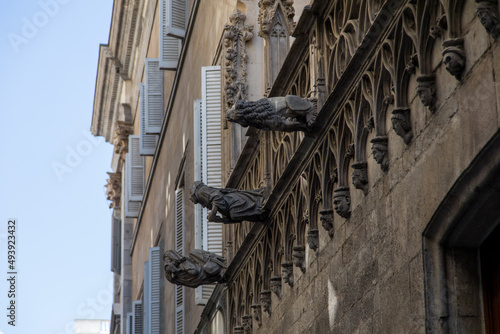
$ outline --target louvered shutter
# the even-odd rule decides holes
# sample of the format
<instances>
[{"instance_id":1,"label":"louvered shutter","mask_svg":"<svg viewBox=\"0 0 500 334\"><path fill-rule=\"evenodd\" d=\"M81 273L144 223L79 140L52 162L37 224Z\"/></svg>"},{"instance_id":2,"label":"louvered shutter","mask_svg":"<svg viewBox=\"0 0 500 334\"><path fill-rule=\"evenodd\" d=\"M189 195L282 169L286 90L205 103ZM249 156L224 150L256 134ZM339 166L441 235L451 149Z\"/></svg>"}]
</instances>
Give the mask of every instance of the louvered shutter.
<instances>
[{"instance_id":1,"label":"louvered shutter","mask_svg":"<svg viewBox=\"0 0 500 334\"><path fill-rule=\"evenodd\" d=\"M154 155L159 136L157 135L146 134L146 100L145 83L141 83L140 86L140 132L141 130L140 137L140 155Z\"/></svg>"},{"instance_id":2,"label":"louvered shutter","mask_svg":"<svg viewBox=\"0 0 500 334\"><path fill-rule=\"evenodd\" d=\"M133 334L132 327L133 329L133 313L129 312L131 313L127 313L126 320L126 334Z\"/></svg>"},{"instance_id":3,"label":"louvered shutter","mask_svg":"<svg viewBox=\"0 0 500 334\"><path fill-rule=\"evenodd\" d=\"M163 99L163 90L164 86L163 73L159 68L159 58L145 58L145 91L146 95L145 108L146 112L145 119L145 134L160 134L163 121L164 108Z\"/></svg>"},{"instance_id":4,"label":"louvered shutter","mask_svg":"<svg viewBox=\"0 0 500 334\"><path fill-rule=\"evenodd\" d=\"M178 189L175 193L175 207L176 229L175 246L175 250L184 255L184 212L183 193L183 189ZM184 334L184 287L181 285L175 285L175 334Z\"/></svg>"},{"instance_id":5,"label":"louvered shutter","mask_svg":"<svg viewBox=\"0 0 500 334\"><path fill-rule=\"evenodd\" d=\"M170 28L169 27L169 10L171 6L171 0L160 0L161 7L160 22L160 61L159 68L163 70L176 70L177 68L182 45L182 40L171 35L169 35Z\"/></svg>"},{"instance_id":6,"label":"louvered shutter","mask_svg":"<svg viewBox=\"0 0 500 334\"><path fill-rule=\"evenodd\" d=\"M143 334L143 312L142 301L134 301L133 304L133 309L132 316L133 314L132 327L132 334Z\"/></svg>"},{"instance_id":7,"label":"louvered shutter","mask_svg":"<svg viewBox=\"0 0 500 334\"><path fill-rule=\"evenodd\" d=\"M151 265L149 261L146 261L144 267L144 274L143 307L143 316L144 334L150 334L150 329L149 325L150 321L149 319L151 315L150 291L151 279Z\"/></svg>"},{"instance_id":8,"label":"louvered shutter","mask_svg":"<svg viewBox=\"0 0 500 334\"><path fill-rule=\"evenodd\" d=\"M183 38L185 37L188 19L189 9L189 0L161 0L162 4L162 11L164 31L166 35L179 38Z\"/></svg>"},{"instance_id":9,"label":"louvered shutter","mask_svg":"<svg viewBox=\"0 0 500 334\"><path fill-rule=\"evenodd\" d=\"M221 167L222 163L221 150L221 112L222 108L221 99L221 73L220 66L202 67L202 95L200 119L201 153L201 180L209 186L217 187L221 188L222 171ZM222 255L222 224L218 223L208 222L207 217L208 211L205 207L201 213L201 231L203 242L203 249L217 254ZM199 304L206 304L216 284L214 284L200 286L196 292L196 302Z\"/></svg>"},{"instance_id":10,"label":"louvered shutter","mask_svg":"<svg viewBox=\"0 0 500 334\"><path fill-rule=\"evenodd\" d=\"M148 289L149 297L148 299L150 304L149 310L150 314L148 318L149 323L148 327L149 331L148 333L155 334L160 334L161 330L161 291L162 273L162 269L161 252L159 247L150 248L149 259L149 268L150 272L149 277L149 283L150 285Z\"/></svg>"},{"instance_id":11,"label":"louvered shutter","mask_svg":"<svg viewBox=\"0 0 500 334\"><path fill-rule=\"evenodd\" d=\"M121 220L112 216L112 250L111 255L112 253L111 264L111 271L117 274L120 274L121 266Z\"/></svg>"},{"instance_id":12,"label":"louvered shutter","mask_svg":"<svg viewBox=\"0 0 500 334\"><path fill-rule=\"evenodd\" d=\"M125 213L126 217L138 217L145 186L144 171L144 157L140 155L140 138L136 135L129 135L129 151L126 155L126 180L125 178L126 186L126 201Z\"/></svg>"}]
</instances>

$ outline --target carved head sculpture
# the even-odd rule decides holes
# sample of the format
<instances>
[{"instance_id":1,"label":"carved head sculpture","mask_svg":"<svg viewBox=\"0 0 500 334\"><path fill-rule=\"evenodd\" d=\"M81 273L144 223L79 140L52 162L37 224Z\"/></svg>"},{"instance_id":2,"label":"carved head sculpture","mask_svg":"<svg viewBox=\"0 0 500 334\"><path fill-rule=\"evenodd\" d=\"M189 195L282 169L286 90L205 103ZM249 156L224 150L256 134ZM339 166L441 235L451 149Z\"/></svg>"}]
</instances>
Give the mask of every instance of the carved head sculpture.
<instances>
[{"instance_id":1,"label":"carved head sculpture","mask_svg":"<svg viewBox=\"0 0 500 334\"><path fill-rule=\"evenodd\" d=\"M191 185L190 190L190 197L191 201L195 204L200 204L203 206L208 206L210 200L207 196L202 196L199 192L200 189L206 185L202 182L200 181L196 181Z\"/></svg>"},{"instance_id":2,"label":"carved head sculpture","mask_svg":"<svg viewBox=\"0 0 500 334\"><path fill-rule=\"evenodd\" d=\"M320 211L320 218L322 225L322 226L328 233L331 239L334 235L333 214L333 210L329 209L325 209Z\"/></svg>"},{"instance_id":3,"label":"carved head sculpture","mask_svg":"<svg viewBox=\"0 0 500 334\"><path fill-rule=\"evenodd\" d=\"M457 45L457 46L453 45L445 48L442 53L443 57L443 63L447 71L451 74L455 76L459 76L465 68L466 56L464 51L462 47Z\"/></svg>"},{"instance_id":4,"label":"carved head sculpture","mask_svg":"<svg viewBox=\"0 0 500 334\"><path fill-rule=\"evenodd\" d=\"M340 216L344 218L349 218L350 216L350 197L349 188L347 187L341 187L334 190L333 203L335 212Z\"/></svg>"},{"instance_id":5,"label":"carved head sculpture","mask_svg":"<svg viewBox=\"0 0 500 334\"><path fill-rule=\"evenodd\" d=\"M417 79L418 84L417 89L417 93L423 105L430 108L434 108L436 96L435 83L435 76L429 76L425 75L423 76L419 76Z\"/></svg>"},{"instance_id":6,"label":"carved head sculpture","mask_svg":"<svg viewBox=\"0 0 500 334\"><path fill-rule=\"evenodd\" d=\"M382 170L386 171L388 168L389 163L388 160L388 141L387 137L383 136L378 136L380 137L376 137L371 140L372 146L372 152L374 160L381 166Z\"/></svg>"},{"instance_id":7,"label":"carved head sculpture","mask_svg":"<svg viewBox=\"0 0 500 334\"><path fill-rule=\"evenodd\" d=\"M487 0L488 1L480 1L480 2L476 0L477 4L477 15L481 23L488 32L492 34L497 34L500 27L499 26L500 21L499 19L497 5L491 1Z\"/></svg>"},{"instance_id":8,"label":"carved head sculpture","mask_svg":"<svg viewBox=\"0 0 500 334\"><path fill-rule=\"evenodd\" d=\"M359 163L354 163L352 166L353 170L352 175L352 182L356 189L365 189L368 183L367 167L367 163L365 162L357 162Z\"/></svg>"},{"instance_id":9,"label":"carved head sculpture","mask_svg":"<svg viewBox=\"0 0 500 334\"><path fill-rule=\"evenodd\" d=\"M410 121L410 110L407 108L397 108L392 111L392 115L391 120L393 128L397 135L403 138L405 144L409 145L412 139L412 133ZM430 109L433 110L434 108Z\"/></svg>"}]
</instances>

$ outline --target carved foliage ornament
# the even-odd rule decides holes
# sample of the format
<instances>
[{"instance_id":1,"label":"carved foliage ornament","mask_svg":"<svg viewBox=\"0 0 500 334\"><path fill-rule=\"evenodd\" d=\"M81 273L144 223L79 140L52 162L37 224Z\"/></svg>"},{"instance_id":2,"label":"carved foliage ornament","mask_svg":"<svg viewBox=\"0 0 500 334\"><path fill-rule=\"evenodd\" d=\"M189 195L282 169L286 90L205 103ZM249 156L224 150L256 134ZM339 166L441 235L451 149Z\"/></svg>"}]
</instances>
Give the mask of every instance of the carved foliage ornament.
<instances>
[{"instance_id":1,"label":"carved foliage ornament","mask_svg":"<svg viewBox=\"0 0 500 334\"><path fill-rule=\"evenodd\" d=\"M116 208L120 207L121 189L121 173L112 173L108 172L109 178L107 181L106 188L107 199L111 202L109 207L112 208Z\"/></svg>"},{"instance_id":2,"label":"carved foliage ornament","mask_svg":"<svg viewBox=\"0 0 500 334\"><path fill-rule=\"evenodd\" d=\"M246 81L248 56L246 52L246 42L250 41L253 37L253 26L244 24L246 16L236 9L230 17L230 24L226 24L224 30L225 64L225 75L224 98L227 108L231 108L238 99L246 100L247 96L247 85Z\"/></svg>"},{"instance_id":3,"label":"carved foliage ornament","mask_svg":"<svg viewBox=\"0 0 500 334\"><path fill-rule=\"evenodd\" d=\"M117 121L115 125L115 134L113 140L113 144L115 147L115 153L120 155L120 159L123 160L125 159L125 155L128 151L128 139L129 135L133 134L133 125L130 123L122 121Z\"/></svg>"},{"instance_id":4,"label":"carved foliage ornament","mask_svg":"<svg viewBox=\"0 0 500 334\"><path fill-rule=\"evenodd\" d=\"M258 20L260 27L259 36L262 37L269 35L273 22L273 20L279 7L280 7L285 17L286 24L288 25L288 30L291 34L295 28L295 24L293 20L295 14L295 10L293 6L294 0L260 0L258 4L259 8L259 15Z\"/></svg>"}]
</instances>

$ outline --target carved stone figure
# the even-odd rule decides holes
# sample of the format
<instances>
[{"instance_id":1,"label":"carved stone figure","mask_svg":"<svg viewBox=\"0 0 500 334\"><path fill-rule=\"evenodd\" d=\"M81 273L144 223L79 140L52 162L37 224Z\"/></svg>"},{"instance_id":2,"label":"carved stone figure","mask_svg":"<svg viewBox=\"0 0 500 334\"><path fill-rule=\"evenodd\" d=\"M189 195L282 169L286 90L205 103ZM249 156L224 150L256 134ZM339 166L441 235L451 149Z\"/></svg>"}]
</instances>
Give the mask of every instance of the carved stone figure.
<instances>
[{"instance_id":1,"label":"carved stone figure","mask_svg":"<svg viewBox=\"0 0 500 334\"><path fill-rule=\"evenodd\" d=\"M262 291L260 294L260 301L262 306L262 310L270 315L271 311L271 291L267 290L266 291Z\"/></svg>"},{"instance_id":2,"label":"carved stone figure","mask_svg":"<svg viewBox=\"0 0 500 334\"><path fill-rule=\"evenodd\" d=\"M477 5L476 10L477 15L481 23L489 34L495 39L500 35L500 22L498 8L496 3L490 0L476 0Z\"/></svg>"},{"instance_id":3,"label":"carved stone figure","mask_svg":"<svg viewBox=\"0 0 500 334\"><path fill-rule=\"evenodd\" d=\"M244 334L251 334L252 332L252 324L253 324L251 315L246 315L242 316L242 326L244 329Z\"/></svg>"},{"instance_id":4,"label":"carved stone figure","mask_svg":"<svg viewBox=\"0 0 500 334\"><path fill-rule=\"evenodd\" d=\"M333 210L331 209L325 209L320 211L320 218L323 228L327 231L330 238L333 238L334 234L333 215Z\"/></svg>"},{"instance_id":5,"label":"carved stone figure","mask_svg":"<svg viewBox=\"0 0 500 334\"><path fill-rule=\"evenodd\" d=\"M121 181L122 177L120 172L116 173L112 173L108 172L109 177L111 177L107 180L106 189L107 199L111 201L109 208L116 208L120 207L121 189Z\"/></svg>"},{"instance_id":6,"label":"carved stone figure","mask_svg":"<svg viewBox=\"0 0 500 334\"><path fill-rule=\"evenodd\" d=\"M262 308L260 304L253 304L251 306L253 317L253 318L257 323L257 324L259 328L262 324ZM261 294L262 296L262 293Z\"/></svg>"},{"instance_id":7,"label":"carved stone figure","mask_svg":"<svg viewBox=\"0 0 500 334\"><path fill-rule=\"evenodd\" d=\"M283 131L287 132L298 131L310 131L317 115L317 102L314 100L304 99L294 95L288 95L284 97L265 98L255 101L251 101L247 102L240 100L230 109L227 112L227 120L238 123L244 127L251 126L264 130L273 131Z\"/></svg>"},{"instance_id":8,"label":"carved stone figure","mask_svg":"<svg viewBox=\"0 0 500 334\"><path fill-rule=\"evenodd\" d=\"M447 71L454 76L459 80L462 73L465 67L466 60L466 56L463 47L463 41L462 37L457 39L447 40L443 44L444 49L442 53L443 57L443 63Z\"/></svg>"},{"instance_id":9,"label":"carved stone figure","mask_svg":"<svg viewBox=\"0 0 500 334\"><path fill-rule=\"evenodd\" d=\"M281 263L282 270L282 274L283 282L289 284L290 287L293 287L294 282L293 281L293 262L289 261L286 261Z\"/></svg>"},{"instance_id":10,"label":"carved stone figure","mask_svg":"<svg viewBox=\"0 0 500 334\"><path fill-rule=\"evenodd\" d=\"M399 108L393 110L391 120L393 127L394 131L402 138L406 145L409 145L413 137L410 120L410 108Z\"/></svg>"},{"instance_id":11,"label":"carved stone figure","mask_svg":"<svg viewBox=\"0 0 500 334\"><path fill-rule=\"evenodd\" d=\"M383 136L378 136L380 137L376 137L371 140L372 146L372 152L374 160L378 163L383 171L387 171L389 166L388 151L388 141L387 137Z\"/></svg>"},{"instance_id":12,"label":"carved stone figure","mask_svg":"<svg viewBox=\"0 0 500 334\"><path fill-rule=\"evenodd\" d=\"M319 247L319 233L318 229L314 229L310 228L308 231L307 236L307 242L309 246L309 248L316 252Z\"/></svg>"},{"instance_id":13,"label":"carved stone figure","mask_svg":"<svg viewBox=\"0 0 500 334\"><path fill-rule=\"evenodd\" d=\"M113 144L115 147L115 153L120 156L120 160L125 161L125 155L128 151L128 139L129 135L133 134L133 125L130 123L122 121L117 121L115 125L115 131L113 140Z\"/></svg>"},{"instance_id":14,"label":"carved stone figure","mask_svg":"<svg viewBox=\"0 0 500 334\"><path fill-rule=\"evenodd\" d=\"M297 267L303 272L305 272L306 268L305 267L305 246L303 245L295 245L297 246L293 246L293 251L292 256L293 260L293 264Z\"/></svg>"},{"instance_id":15,"label":"carved stone figure","mask_svg":"<svg viewBox=\"0 0 500 334\"><path fill-rule=\"evenodd\" d=\"M363 190L363 194L364 192L365 196L368 190L368 184L367 163L365 162L357 162L352 165L353 170L352 175L352 181L355 188Z\"/></svg>"},{"instance_id":16,"label":"carved stone figure","mask_svg":"<svg viewBox=\"0 0 500 334\"><path fill-rule=\"evenodd\" d=\"M431 75L425 75L417 77L418 86L417 87L417 93L421 101L424 106L428 107L431 112L435 112L436 93L435 82L435 77Z\"/></svg>"},{"instance_id":17,"label":"carved stone figure","mask_svg":"<svg viewBox=\"0 0 500 334\"><path fill-rule=\"evenodd\" d=\"M196 249L191 251L188 257L183 256L178 252L174 250L167 250L164 255L165 267L164 265L166 279L170 282L177 285L181 285L194 288L204 284L208 284L218 282L222 279L223 272L227 267L225 258L217 254L201 250Z\"/></svg>"},{"instance_id":18,"label":"carved stone figure","mask_svg":"<svg viewBox=\"0 0 500 334\"><path fill-rule=\"evenodd\" d=\"M280 276L274 276L270 278L270 288L273 293L278 297L281 298L282 279Z\"/></svg>"},{"instance_id":19,"label":"carved stone figure","mask_svg":"<svg viewBox=\"0 0 500 334\"><path fill-rule=\"evenodd\" d=\"M211 210L207 218L210 222L235 223L243 221L262 222L266 220L267 216L263 206L263 189L257 190L240 190L227 188L218 188L210 187L199 181L195 181L190 189L191 199L195 204L199 204ZM218 212L222 216L217 216Z\"/></svg>"},{"instance_id":20,"label":"carved stone figure","mask_svg":"<svg viewBox=\"0 0 500 334\"><path fill-rule=\"evenodd\" d=\"M333 198L334 208L335 212L340 216L346 219L350 217L350 197L349 188L347 187L340 187L336 189L335 188Z\"/></svg>"}]
</instances>

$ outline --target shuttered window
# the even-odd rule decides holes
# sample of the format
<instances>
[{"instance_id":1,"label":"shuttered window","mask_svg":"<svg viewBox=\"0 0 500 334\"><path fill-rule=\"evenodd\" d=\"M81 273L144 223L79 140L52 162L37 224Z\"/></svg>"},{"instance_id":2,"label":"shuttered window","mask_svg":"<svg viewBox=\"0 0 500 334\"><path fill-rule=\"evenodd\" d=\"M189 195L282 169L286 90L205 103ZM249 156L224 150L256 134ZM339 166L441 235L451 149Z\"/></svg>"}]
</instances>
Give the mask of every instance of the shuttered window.
<instances>
[{"instance_id":1,"label":"shuttered window","mask_svg":"<svg viewBox=\"0 0 500 334\"><path fill-rule=\"evenodd\" d=\"M217 187L221 187L222 172L221 167L222 163L221 152L221 112L222 108L221 99L221 73L220 66L202 67L202 97L201 102L195 102L195 131L197 131L197 138L195 150L195 178L202 181L209 186ZM197 219L195 224L198 228L202 249L222 255L222 224L209 222L206 218L209 211L197 204L195 210L195 219ZM206 304L216 284L211 284L198 287L195 294L196 303L201 304Z\"/></svg>"},{"instance_id":2,"label":"shuttered window","mask_svg":"<svg viewBox=\"0 0 500 334\"><path fill-rule=\"evenodd\" d=\"M143 296L143 316L144 334L148 334L151 333L149 323L150 325L151 308L150 297L151 275L151 266L150 261L146 261L144 265L144 273Z\"/></svg>"},{"instance_id":3,"label":"shuttered window","mask_svg":"<svg viewBox=\"0 0 500 334\"><path fill-rule=\"evenodd\" d=\"M176 70L182 46L182 40L185 36L188 18L189 8L189 0L161 0L160 3L161 8L160 19L160 61L159 68L163 70Z\"/></svg>"},{"instance_id":4,"label":"shuttered window","mask_svg":"<svg viewBox=\"0 0 500 334\"><path fill-rule=\"evenodd\" d=\"M112 248L111 255L112 253L111 264L111 271L117 274L120 274L121 266L121 220L112 216Z\"/></svg>"},{"instance_id":5,"label":"shuttered window","mask_svg":"<svg viewBox=\"0 0 500 334\"><path fill-rule=\"evenodd\" d=\"M150 248L149 257L148 275L149 277L147 293L148 293L149 312L148 321L148 329L150 334L160 334L161 330L161 293L162 271L161 252L159 247L153 247L155 248Z\"/></svg>"},{"instance_id":6,"label":"shuttered window","mask_svg":"<svg viewBox=\"0 0 500 334\"><path fill-rule=\"evenodd\" d=\"M135 301L133 302L132 323L132 334L143 334L143 314L142 301Z\"/></svg>"},{"instance_id":7,"label":"shuttered window","mask_svg":"<svg viewBox=\"0 0 500 334\"><path fill-rule=\"evenodd\" d=\"M140 147L140 155L154 155L159 136L155 134L147 134L146 131L146 88L145 83L141 83L140 86Z\"/></svg>"},{"instance_id":8,"label":"shuttered window","mask_svg":"<svg viewBox=\"0 0 500 334\"><path fill-rule=\"evenodd\" d=\"M184 210L183 193L183 189L178 189L175 193L175 213L176 225L175 246L175 250L184 255ZM181 285L175 285L175 334L184 334L184 287Z\"/></svg>"},{"instance_id":9,"label":"shuttered window","mask_svg":"<svg viewBox=\"0 0 500 334\"><path fill-rule=\"evenodd\" d=\"M158 58L145 58L145 93L146 97L145 102L145 134L160 134L163 121L164 108L163 97L163 90L164 86L163 73L159 68L159 64L160 62Z\"/></svg>"},{"instance_id":10,"label":"shuttered window","mask_svg":"<svg viewBox=\"0 0 500 334\"><path fill-rule=\"evenodd\" d=\"M126 163L125 167L126 171L125 182L126 187L125 212L126 217L138 217L145 186L144 157L140 155L140 138L136 135L129 135L129 151L126 155Z\"/></svg>"},{"instance_id":11,"label":"shuttered window","mask_svg":"<svg viewBox=\"0 0 500 334\"><path fill-rule=\"evenodd\" d=\"M133 326L133 314L132 312L128 312L126 318L126 334L133 334L132 330Z\"/></svg>"}]
</instances>

